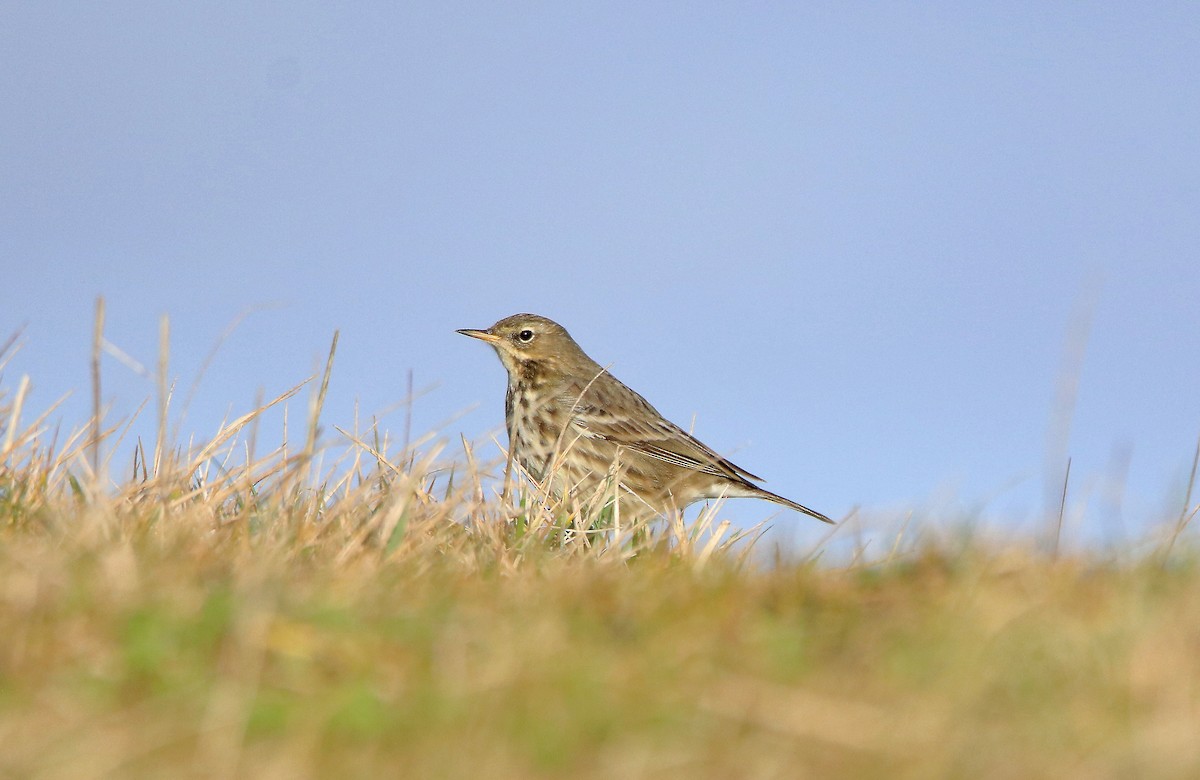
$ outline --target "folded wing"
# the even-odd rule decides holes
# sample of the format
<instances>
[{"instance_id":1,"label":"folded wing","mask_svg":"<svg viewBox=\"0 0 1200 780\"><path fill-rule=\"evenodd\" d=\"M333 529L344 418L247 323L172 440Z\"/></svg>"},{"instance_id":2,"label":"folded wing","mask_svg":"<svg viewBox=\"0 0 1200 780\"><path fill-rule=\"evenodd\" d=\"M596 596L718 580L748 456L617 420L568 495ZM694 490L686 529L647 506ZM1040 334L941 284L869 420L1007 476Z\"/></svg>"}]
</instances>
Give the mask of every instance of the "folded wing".
<instances>
[{"instance_id":1,"label":"folded wing","mask_svg":"<svg viewBox=\"0 0 1200 780\"><path fill-rule=\"evenodd\" d=\"M642 397L625 386L614 381L603 385L597 393L579 391L574 397L571 425L583 436L603 439L647 456L677 466L737 481L762 480L724 458L678 426L665 419ZM604 404L598 403L601 395L613 395L602 399Z\"/></svg>"}]
</instances>

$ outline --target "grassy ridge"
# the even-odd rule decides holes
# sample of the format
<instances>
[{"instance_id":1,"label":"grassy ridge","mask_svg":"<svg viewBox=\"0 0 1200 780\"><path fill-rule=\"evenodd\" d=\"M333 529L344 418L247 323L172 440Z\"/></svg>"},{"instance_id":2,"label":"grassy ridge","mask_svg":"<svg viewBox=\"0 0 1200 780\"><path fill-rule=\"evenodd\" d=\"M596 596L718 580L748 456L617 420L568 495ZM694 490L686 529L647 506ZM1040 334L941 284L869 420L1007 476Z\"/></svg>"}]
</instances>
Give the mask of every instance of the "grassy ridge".
<instances>
[{"instance_id":1,"label":"grassy ridge","mask_svg":"<svg viewBox=\"0 0 1200 780\"><path fill-rule=\"evenodd\" d=\"M1120 570L1079 562L967 552L950 558L931 552L879 568L823 570L800 566L746 571L716 559L698 570L686 558L654 554L627 562L556 550L518 560L464 551L431 524L417 523L409 531L425 538L406 556L336 544L301 545L296 528L249 536L190 525L187 517L89 519L82 512L73 522L104 524L103 531L66 536L8 527L0 550L0 741L0 773L12 776L142 776L172 774L275 776L377 775L404 766L417 776L466 775L487 766L492 775L624 776L661 773L713 777L790 775L799 768L844 774L1007 776L1191 776L1199 769L1200 576L1194 568Z\"/></svg>"},{"instance_id":2,"label":"grassy ridge","mask_svg":"<svg viewBox=\"0 0 1200 780\"><path fill-rule=\"evenodd\" d=\"M343 461L323 472L315 471L317 399L303 446L252 459L243 443L253 412L187 452L163 446L141 455L131 477L100 479L113 433L98 425L76 437L47 441L45 421L24 422L20 388L0 402L0 777L314 777L318 776L837 777L1194 777L1200 773L1200 571L1184 537L1167 559L1159 551L1133 563L1078 556L1053 559L1027 548L979 541L951 549L930 544L844 566L782 561L767 566L742 556L752 539L737 539L708 512L693 523L577 532L570 517L524 497L524 510L483 491L470 449L456 465L438 459L437 449L397 451L382 434L347 434Z\"/></svg>"}]
</instances>

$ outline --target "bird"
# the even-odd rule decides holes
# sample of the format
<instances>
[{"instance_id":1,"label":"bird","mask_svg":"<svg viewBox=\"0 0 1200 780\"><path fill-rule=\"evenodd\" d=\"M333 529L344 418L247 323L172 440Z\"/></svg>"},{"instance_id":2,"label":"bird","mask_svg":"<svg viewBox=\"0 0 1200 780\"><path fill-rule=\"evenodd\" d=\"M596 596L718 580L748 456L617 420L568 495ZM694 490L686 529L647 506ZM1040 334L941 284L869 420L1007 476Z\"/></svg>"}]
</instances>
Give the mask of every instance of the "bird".
<instances>
[{"instance_id":1,"label":"bird","mask_svg":"<svg viewBox=\"0 0 1200 780\"><path fill-rule=\"evenodd\" d=\"M819 512L754 484L763 480L728 460L658 412L651 404L587 355L562 325L539 315L523 313L503 318L487 329L461 329L456 332L492 345L508 374L505 413L511 463L514 458L531 478L561 500L569 497L576 505L597 507L616 496L622 517L653 518L699 501L729 497L748 497L768 500L833 525L834 521Z\"/></svg>"}]
</instances>

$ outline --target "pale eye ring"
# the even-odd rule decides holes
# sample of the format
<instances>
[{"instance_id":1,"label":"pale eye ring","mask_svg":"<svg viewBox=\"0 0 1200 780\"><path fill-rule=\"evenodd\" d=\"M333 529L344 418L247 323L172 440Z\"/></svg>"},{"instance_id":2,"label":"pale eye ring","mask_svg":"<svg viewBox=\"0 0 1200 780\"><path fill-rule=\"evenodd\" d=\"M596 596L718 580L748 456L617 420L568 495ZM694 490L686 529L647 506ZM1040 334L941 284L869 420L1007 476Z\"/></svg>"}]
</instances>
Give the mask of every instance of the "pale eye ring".
<instances>
[{"instance_id":1,"label":"pale eye ring","mask_svg":"<svg viewBox=\"0 0 1200 780\"><path fill-rule=\"evenodd\" d=\"M524 343L528 343L532 341L535 335L533 331L529 329L522 329L517 335L518 340Z\"/></svg>"}]
</instances>

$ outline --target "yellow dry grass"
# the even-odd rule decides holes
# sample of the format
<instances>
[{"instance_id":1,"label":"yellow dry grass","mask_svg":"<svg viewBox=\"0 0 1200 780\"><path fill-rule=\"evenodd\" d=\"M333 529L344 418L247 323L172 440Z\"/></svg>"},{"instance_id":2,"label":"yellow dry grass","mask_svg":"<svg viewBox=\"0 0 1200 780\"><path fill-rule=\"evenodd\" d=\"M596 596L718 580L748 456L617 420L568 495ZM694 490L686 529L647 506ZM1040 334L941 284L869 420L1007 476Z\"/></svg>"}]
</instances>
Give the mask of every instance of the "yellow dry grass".
<instances>
[{"instance_id":1,"label":"yellow dry grass","mask_svg":"<svg viewBox=\"0 0 1200 780\"><path fill-rule=\"evenodd\" d=\"M435 441L399 448L378 430L340 432L342 460L319 469L321 381L310 404L300 446L253 457L246 440L261 409L228 424L208 442L181 449L167 441L168 391L159 403L159 441L124 478L107 461L123 428L100 420L62 441L50 434L49 417L24 410L27 383L0 395L0 777L938 777L1194 777L1200 775L1200 573L1187 531L1136 559L1117 562L1089 552L1052 558L1026 545L979 540L955 546L925 542L847 564L745 556L754 537L738 538L708 510L695 521L582 531L577 519L519 493L502 500L485 479L504 465L480 462L470 448L450 458Z\"/></svg>"}]
</instances>

